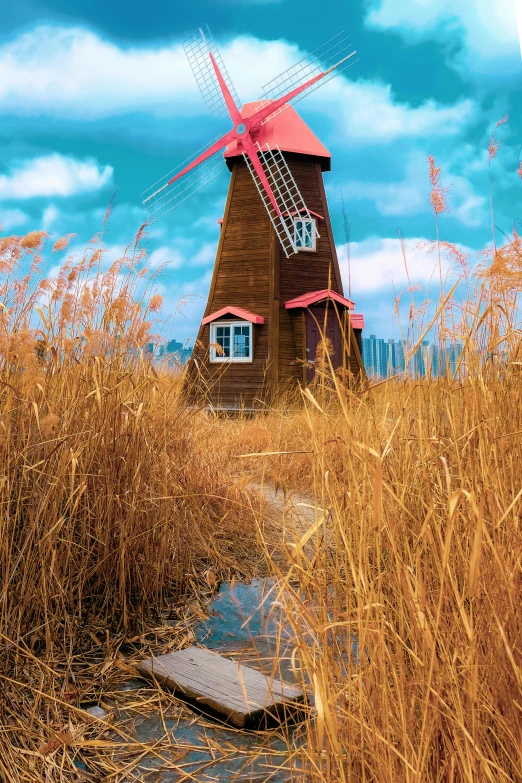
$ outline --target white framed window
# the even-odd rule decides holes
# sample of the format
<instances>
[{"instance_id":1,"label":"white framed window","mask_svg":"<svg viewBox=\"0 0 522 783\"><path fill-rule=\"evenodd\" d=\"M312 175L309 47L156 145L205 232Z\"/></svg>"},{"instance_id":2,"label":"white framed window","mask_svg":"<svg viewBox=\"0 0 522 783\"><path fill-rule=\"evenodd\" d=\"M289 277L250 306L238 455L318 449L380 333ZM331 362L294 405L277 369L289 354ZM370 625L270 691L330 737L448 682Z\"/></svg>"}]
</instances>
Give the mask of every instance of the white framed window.
<instances>
[{"instance_id":1,"label":"white framed window","mask_svg":"<svg viewBox=\"0 0 522 783\"><path fill-rule=\"evenodd\" d=\"M253 334L252 323L247 321L217 321L210 324L210 362L252 362L253 358Z\"/></svg>"},{"instance_id":2,"label":"white framed window","mask_svg":"<svg viewBox=\"0 0 522 783\"><path fill-rule=\"evenodd\" d=\"M316 221L312 218L296 217L294 220L294 238L295 244L298 250L312 251L316 251L316 236L317 238Z\"/></svg>"}]
</instances>

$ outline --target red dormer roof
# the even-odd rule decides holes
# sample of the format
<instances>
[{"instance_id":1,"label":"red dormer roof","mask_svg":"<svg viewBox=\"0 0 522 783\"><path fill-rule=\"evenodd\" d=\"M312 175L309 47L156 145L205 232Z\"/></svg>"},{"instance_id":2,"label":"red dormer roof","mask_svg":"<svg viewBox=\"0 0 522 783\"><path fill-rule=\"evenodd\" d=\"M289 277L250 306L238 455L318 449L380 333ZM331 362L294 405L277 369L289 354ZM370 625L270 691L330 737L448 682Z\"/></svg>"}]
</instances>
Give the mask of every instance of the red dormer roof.
<instances>
[{"instance_id":1,"label":"red dormer roof","mask_svg":"<svg viewBox=\"0 0 522 783\"><path fill-rule=\"evenodd\" d=\"M352 301L329 289L323 289L323 290L306 293L285 303L285 308L288 309L296 308L300 307L305 308L323 300L329 298L353 311L355 305Z\"/></svg>"},{"instance_id":2,"label":"red dormer roof","mask_svg":"<svg viewBox=\"0 0 522 783\"><path fill-rule=\"evenodd\" d=\"M329 152L297 113L293 107L289 106L282 112L261 126L258 132L253 132L253 140L262 147L268 144L269 149L275 149L277 145L284 152L290 152L318 157L323 171L329 171L331 167L331 156ZM237 139L226 147L224 155L225 159L232 158L242 154L241 144ZM242 118L248 118L253 114L262 102L259 101L245 104L241 111Z\"/></svg>"},{"instance_id":3,"label":"red dormer roof","mask_svg":"<svg viewBox=\"0 0 522 783\"><path fill-rule=\"evenodd\" d=\"M264 324L264 318L245 309L240 307L231 306L227 306L203 318L202 325L205 325L229 314L258 325Z\"/></svg>"}]
</instances>

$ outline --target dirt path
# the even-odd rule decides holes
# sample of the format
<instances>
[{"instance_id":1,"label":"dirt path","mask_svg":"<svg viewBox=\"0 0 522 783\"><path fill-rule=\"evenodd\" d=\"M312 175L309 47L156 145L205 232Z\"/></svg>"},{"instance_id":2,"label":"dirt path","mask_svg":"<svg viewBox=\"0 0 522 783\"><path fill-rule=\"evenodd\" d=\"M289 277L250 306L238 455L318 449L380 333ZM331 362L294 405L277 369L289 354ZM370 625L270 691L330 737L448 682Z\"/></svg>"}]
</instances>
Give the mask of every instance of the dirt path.
<instances>
[{"instance_id":1,"label":"dirt path","mask_svg":"<svg viewBox=\"0 0 522 783\"><path fill-rule=\"evenodd\" d=\"M312 496L308 496L294 491L286 493L272 485L250 482L247 486L247 488L260 494L265 502L274 514L281 515L283 523L289 523L305 530L316 521L318 517L324 512L323 508L315 504Z\"/></svg>"}]
</instances>

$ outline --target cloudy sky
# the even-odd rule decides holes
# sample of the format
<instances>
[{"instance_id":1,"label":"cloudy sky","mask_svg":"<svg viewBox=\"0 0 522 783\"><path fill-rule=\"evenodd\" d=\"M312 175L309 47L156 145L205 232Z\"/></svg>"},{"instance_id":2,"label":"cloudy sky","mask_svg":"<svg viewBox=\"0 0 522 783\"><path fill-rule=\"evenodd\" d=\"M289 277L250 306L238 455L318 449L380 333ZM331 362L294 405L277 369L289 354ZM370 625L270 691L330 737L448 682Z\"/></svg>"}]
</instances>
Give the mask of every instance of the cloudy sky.
<instances>
[{"instance_id":1,"label":"cloudy sky","mask_svg":"<svg viewBox=\"0 0 522 783\"><path fill-rule=\"evenodd\" d=\"M434 238L435 227L429 199L427 155L433 153L449 191L450 212L441 216L441 237L476 252L491 240L487 141L496 122L507 114L511 119L501 128L502 145L493 166L493 189L499 242L522 217L522 182L516 172L522 153L522 62L513 0L320 0L157 0L74 0L18 0L3 7L0 43L0 218L4 233L20 233L43 227L53 238L75 232L73 252L79 252L100 227L106 204L114 191L119 191L107 236L107 260L120 254L145 218L141 192L227 128L228 122L207 115L180 43L205 21L209 24L242 102L257 99L263 85L341 29L347 30L360 59L354 67L297 105L298 111L332 153L332 171L324 176L343 271L346 267L340 195L343 191L351 231L352 295L371 332L386 338L394 335L393 298L407 283L397 230L404 235L412 283L428 286L435 260L417 246ZM223 163L223 175L199 195L155 225L147 243L154 265L166 265L159 285L166 298L166 336L184 340L195 336L207 296L229 176ZM177 301L191 294L196 296L177 314Z\"/></svg>"}]
</instances>

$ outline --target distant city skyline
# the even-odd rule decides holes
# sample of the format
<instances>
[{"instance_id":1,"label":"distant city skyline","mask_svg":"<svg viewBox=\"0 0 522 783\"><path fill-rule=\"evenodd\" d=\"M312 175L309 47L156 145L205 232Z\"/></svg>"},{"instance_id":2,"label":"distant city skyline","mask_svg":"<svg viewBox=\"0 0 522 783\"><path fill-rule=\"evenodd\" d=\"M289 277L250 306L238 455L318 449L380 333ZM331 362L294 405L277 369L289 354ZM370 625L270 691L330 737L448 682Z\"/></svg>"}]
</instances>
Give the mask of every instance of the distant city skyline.
<instances>
[{"instance_id":1,"label":"distant city skyline","mask_svg":"<svg viewBox=\"0 0 522 783\"><path fill-rule=\"evenodd\" d=\"M377 338L373 333L370 337L362 337L362 356L367 376L385 379L393 375L406 372L415 377L424 377L429 374L435 376L443 375L446 371L446 363L449 362L449 368L452 373L456 371L458 361L462 353L462 345L456 341L448 343L445 351L440 343L431 343L427 340L423 341L406 363L406 357L413 346L405 341L396 341L391 338Z\"/></svg>"},{"instance_id":2,"label":"distant city skyline","mask_svg":"<svg viewBox=\"0 0 522 783\"><path fill-rule=\"evenodd\" d=\"M392 338L378 338L373 333L362 339L362 356L365 369L368 377L385 379L394 375L403 374L407 371L411 377L424 377L429 374L435 376L445 374L445 362L449 360L450 372L455 373L459 359L462 353L462 345L457 342L448 343L445 353L441 345L424 340L407 362L407 368L405 358L412 346L405 341L396 341ZM154 361L167 361L170 365L172 362L184 366L192 356L193 346L171 338L167 343L148 343L145 350L152 355Z\"/></svg>"},{"instance_id":3,"label":"distant city skyline","mask_svg":"<svg viewBox=\"0 0 522 783\"><path fill-rule=\"evenodd\" d=\"M174 362L181 365L185 365L192 355L193 346L185 344L175 339L171 339L166 343L159 344L151 342L147 344L145 352L153 356L154 361L166 360L168 364Z\"/></svg>"}]
</instances>

